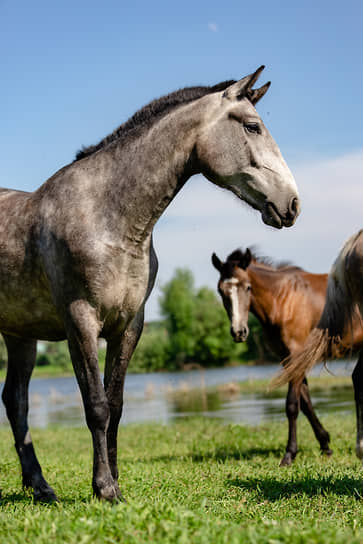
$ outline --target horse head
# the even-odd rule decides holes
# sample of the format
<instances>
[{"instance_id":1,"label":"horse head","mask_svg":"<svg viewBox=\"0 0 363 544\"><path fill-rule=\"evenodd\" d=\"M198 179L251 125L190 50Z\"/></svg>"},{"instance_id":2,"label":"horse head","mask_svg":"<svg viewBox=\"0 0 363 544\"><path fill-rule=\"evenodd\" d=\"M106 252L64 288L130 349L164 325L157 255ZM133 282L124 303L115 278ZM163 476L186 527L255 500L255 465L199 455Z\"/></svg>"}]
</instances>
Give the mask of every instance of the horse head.
<instances>
[{"instance_id":1,"label":"horse head","mask_svg":"<svg viewBox=\"0 0 363 544\"><path fill-rule=\"evenodd\" d=\"M248 271L252 258L251 251L247 248L245 252L239 250L235 251L228 257L226 262L222 262L214 252L212 256L212 262L214 266L220 273L220 277L218 283L218 290L231 323L231 334L235 342L244 342L247 338L249 333L248 322L248 317L251 301L251 284Z\"/></svg>"},{"instance_id":2,"label":"horse head","mask_svg":"<svg viewBox=\"0 0 363 544\"><path fill-rule=\"evenodd\" d=\"M293 225L299 213L300 207L297 189L294 179L276 144L263 123L255 108L256 103L261 99L270 86L270 81L257 90L252 88L264 68L262 65L256 72L230 85L223 91L208 95L202 99L205 109L203 121L196 144L196 151L200 172L212 182L231 191L250 205L261 212L263 221L268 225L278 228L287 227Z\"/></svg>"}]
</instances>

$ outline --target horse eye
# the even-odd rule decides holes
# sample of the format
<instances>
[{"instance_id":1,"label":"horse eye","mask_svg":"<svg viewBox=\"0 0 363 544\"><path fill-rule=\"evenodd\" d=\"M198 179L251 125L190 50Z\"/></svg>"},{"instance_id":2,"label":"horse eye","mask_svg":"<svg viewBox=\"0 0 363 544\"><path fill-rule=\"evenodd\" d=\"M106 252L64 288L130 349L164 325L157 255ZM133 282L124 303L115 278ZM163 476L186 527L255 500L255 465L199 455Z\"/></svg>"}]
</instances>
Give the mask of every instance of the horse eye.
<instances>
[{"instance_id":1,"label":"horse eye","mask_svg":"<svg viewBox=\"0 0 363 544\"><path fill-rule=\"evenodd\" d=\"M261 129L258 123L246 123L248 124L244 124L244 126L245 130L249 133L257 134L261 134Z\"/></svg>"},{"instance_id":2,"label":"horse eye","mask_svg":"<svg viewBox=\"0 0 363 544\"><path fill-rule=\"evenodd\" d=\"M246 285L246 290L247 292L251 291L251 287L249 284L247 287Z\"/></svg>"}]
</instances>

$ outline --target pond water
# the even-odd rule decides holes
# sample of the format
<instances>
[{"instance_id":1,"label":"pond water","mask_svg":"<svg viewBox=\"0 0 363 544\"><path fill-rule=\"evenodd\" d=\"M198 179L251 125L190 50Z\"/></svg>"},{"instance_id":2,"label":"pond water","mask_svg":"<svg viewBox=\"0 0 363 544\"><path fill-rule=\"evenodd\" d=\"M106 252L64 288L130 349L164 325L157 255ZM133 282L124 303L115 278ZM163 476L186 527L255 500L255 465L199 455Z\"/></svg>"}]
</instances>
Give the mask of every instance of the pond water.
<instances>
[{"instance_id":1,"label":"pond water","mask_svg":"<svg viewBox=\"0 0 363 544\"><path fill-rule=\"evenodd\" d=\"M225 421L253 425L269 420L284 419L284 391L268 396L261 394L239 392L238 383L249 380L270 378L279 369L278 365L259 365L257 366L244 366L205 370L194 370L186 372L167 373L128 374L126 378L122 424L151 421L167 423L176 419L196 415L221 418ZM29 422L32 427L46 427L52 424L75 426L84 425L85 420L78 386L74 377L67 378L33 379L30 385L30 401ZM332 411L343 413L354 413L353 390L342 389L341 391L324 391L313 395L313 403L319 415ZM329 368L336 375L350 375L356 361L337 361L329 364ZM1 403L0 410L0 425L8 424L5 409ZM313 375L325 374L326 370L319 366L314 369ZM0 394L3 387L1 383Z\"/></svg>"}]
</instances>

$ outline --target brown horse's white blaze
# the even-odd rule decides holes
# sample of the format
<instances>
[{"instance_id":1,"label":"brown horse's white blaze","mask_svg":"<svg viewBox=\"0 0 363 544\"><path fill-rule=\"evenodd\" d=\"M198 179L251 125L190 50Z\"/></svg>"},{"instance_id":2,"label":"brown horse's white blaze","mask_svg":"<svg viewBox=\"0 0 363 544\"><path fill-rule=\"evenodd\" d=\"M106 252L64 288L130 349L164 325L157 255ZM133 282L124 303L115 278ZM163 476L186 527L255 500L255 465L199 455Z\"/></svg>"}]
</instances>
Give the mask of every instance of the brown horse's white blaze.
<instances>
[{"instance_id":1,"label":"brown horse's white blaze","mask_svg":"<svg viewBox=\"0 0 363 544\"><path fill-rule=\"evenodd\" d=\"M239 291L242 287L242 286L238 278L235 277L230 279L225 280L224 284L230 286L230 290L229 294L231 305L231 312L230 316L231 322L231 334L236 342L241 342L245 341L248 335L248 326L247 322L248 318L248 309L244 303L243 305L241 299L239 296Z\"/></svg>"},{"instance_id":2,"label":"brown horse's white blaze","mask_svg":"<svg viewBox=\"0 0 363 544\"><path fill-rule=\"evenodd\" d=\"M230 261L225 267L214 253L212 257L212 261L215 267L222 273L218 283L218 290L231 323L231 334L235 342L244 342L247 338L249 333L248 322L248 318L251 300L251 283L246 269L250 263L251 255L248 251L243 260Z\"/></svg>"}]
</instances>

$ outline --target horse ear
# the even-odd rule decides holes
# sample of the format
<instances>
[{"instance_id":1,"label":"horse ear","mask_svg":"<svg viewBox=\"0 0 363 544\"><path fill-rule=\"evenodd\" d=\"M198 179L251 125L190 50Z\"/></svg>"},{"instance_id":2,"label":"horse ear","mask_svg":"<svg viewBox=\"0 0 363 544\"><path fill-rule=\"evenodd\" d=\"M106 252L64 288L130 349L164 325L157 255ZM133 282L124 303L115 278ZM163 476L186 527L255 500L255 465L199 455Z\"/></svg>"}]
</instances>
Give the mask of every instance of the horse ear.
<instances>
[{"instance_id":1,"label":"horse ear","mask_svg":"<svg viewBox=\"0 0 363 544\"><path fill-rule=\"evenodd\" d=\"M245 268L247 268L250 264L252 260L252 256L251 252L249 248L247 248L245 254Z\"/></svg>"},{"instance_id":2,"label":"horse ear","mask_svg":"<svg viewBox=\"0 0 363 544\"><path fill-rule=\"evenodd\" d=\"M258 89L252 89L249 94L249 98L253 105L254 105L262 98L269 88L271 84L271 82L267 82L267 83Z\"/></svg>"},{"instance_id":3,"label":"horse ear","mask_svg":"<svg viewBox=\"0 0 363 544\"><path fill-rule=\"evenodd\" d=\"M251 87L255 84L261 73L266 66L262 65L252 74L249 75L240 80L228 87L223 94L223 96L231 100L238 99L236 100L246 97L250 98L249 94L260 91L258 90L254 91ZM268 87L263 91L266 92ZM262 97L264 93L260 96ZM259 98L255 101L257 102Z\"/></svg>"},{"instance_id":4,"label":"horse ear","mask_svg":"<svg viewBox=\"0 0 363 544\"><path fill-rule=\"evenodd\" d=\"M249 248L247 248L242 258L241 258L239 263L239 267L245 270L247 269L251 262L252 258L251 252Z\"/></svg>"},{"instance_id":5,"label":"horse ear","mask_svg":"<svg viewBox=\"0 0 363 544\"><path fill-rule=\"evenodd\" d=\"M223 263L221 261L217 256L215 253L213 253L211 258L213 266L220 272L221 272L222 266Z\"/></svg>"}]
</instances>

